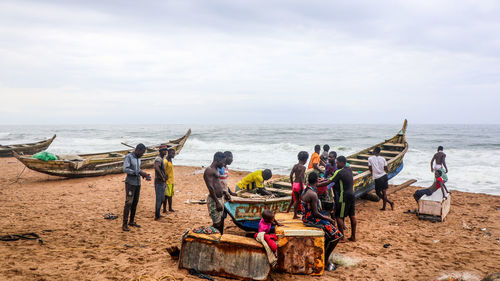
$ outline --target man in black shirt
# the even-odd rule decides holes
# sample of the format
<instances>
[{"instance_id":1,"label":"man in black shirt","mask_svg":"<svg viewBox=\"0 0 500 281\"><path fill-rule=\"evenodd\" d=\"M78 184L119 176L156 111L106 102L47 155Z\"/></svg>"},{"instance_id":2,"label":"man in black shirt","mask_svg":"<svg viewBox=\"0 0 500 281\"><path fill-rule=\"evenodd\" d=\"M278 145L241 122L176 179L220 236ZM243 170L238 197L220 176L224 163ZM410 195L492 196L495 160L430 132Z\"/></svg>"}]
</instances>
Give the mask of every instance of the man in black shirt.
<instances>
[{"instance_id":1,"label":"man in black shirt","mask_svg":"<svg viewBox=\"0 0 500 281\"><path fill-rule=\"evenodd\" d=\"M344 219L345 217L349 216L351 223L351 234L350 241L356 241L356 235L355 237L357 223L355 216L355 199L353 187L353 176L351 168L346 165L346 158L343 156L339 156L336 160L337 169L333 176L328 180L321 183L317 186L323 186L331 184L329 183L334 183L335 205L335 215L338 229L343 233L345 228Z\"/></svg>"}]
</instances>

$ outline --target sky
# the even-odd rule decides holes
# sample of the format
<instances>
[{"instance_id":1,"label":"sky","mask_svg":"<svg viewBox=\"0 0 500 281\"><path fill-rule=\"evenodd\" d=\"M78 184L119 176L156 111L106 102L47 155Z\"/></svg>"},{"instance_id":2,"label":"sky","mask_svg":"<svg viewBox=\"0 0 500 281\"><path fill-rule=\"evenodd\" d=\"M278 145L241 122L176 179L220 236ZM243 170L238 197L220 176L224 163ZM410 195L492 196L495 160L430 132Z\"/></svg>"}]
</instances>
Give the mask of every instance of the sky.
<instances>
[{"instance_id":1,"label":"sky","mask_svg":"<svg viewBox=\"0 0 500 281\"><path fill-rule=\"evenodd\" d=\"M500 2L491 0L471 1L458 0L440 1L240 1L236 0L214 1L138 1L124 0L46 1L0 0L0 124L158 124L337 123L401 123L405 117L412 123L432 124L461 123L500 123Z\"/></svg>"}]
</instances>

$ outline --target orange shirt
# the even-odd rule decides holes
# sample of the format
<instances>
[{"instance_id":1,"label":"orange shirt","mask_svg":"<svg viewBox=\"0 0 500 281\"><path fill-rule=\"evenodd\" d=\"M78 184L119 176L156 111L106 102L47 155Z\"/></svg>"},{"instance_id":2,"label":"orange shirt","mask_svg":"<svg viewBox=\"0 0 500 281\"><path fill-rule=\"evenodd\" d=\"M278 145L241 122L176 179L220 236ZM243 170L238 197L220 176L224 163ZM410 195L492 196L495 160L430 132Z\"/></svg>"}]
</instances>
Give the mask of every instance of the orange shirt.
<instances>
[{"instance_id":1,"label":"orange shirt","mask_svg":"<svg viewBox=\"0 0 500 281\"><path fill-rule=\"evenodd\" d=\"M313 168L313 164L318 164L319 167L320 159L320 155L318 153L314 152L311 156L310 163L309 161L308 169L309 169Z\"/></svg>"}]
</instances>

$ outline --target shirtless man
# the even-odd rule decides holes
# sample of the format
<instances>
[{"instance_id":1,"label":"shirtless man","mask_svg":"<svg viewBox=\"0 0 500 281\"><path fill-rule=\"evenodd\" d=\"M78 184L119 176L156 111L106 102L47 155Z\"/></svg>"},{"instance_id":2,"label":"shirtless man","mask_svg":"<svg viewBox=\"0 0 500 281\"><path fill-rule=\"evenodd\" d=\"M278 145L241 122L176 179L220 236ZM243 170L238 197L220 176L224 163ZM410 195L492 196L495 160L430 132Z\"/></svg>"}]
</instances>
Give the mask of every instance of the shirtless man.
<instances>
[{"instance_id":1,"label":"shirtless man","mask_svg":"<svg viewBox=\"0 0 500 281\"><path fill-rule=\"evenodd\" d=\"M219 230L222 235L224 228L224 220L226 216L224 209L224 204L225 200L229 201L231 199L230 195L227 190L224 189L221 183L218 169L222 168L224 166L226 158L223 152L215 152L212 164L208 167L206 169L204 173L204 180L206 184L209 194L207 198L207 205L210 216L213 222L213 227Z\"/></svg>"},{"instance_id":2,"label":"shirtless man","mask_svg":"<svg viewBox=\"0 0 500 281\"><path fill-rule=\"evenodd\" d=\"M302 151L298 153L298 163L294 165L290 174L290 181L292 184L292 196L287 212L291 211L290 210L292 205L294 206L294 214L293 219L298 218L297 213L301 208L300 197L304 189L305 177L305 173L306 169L305 164L309 156L307 151Z\"/></svg>"},{"instance_id":3,"label":"shirtless man","mask_svg":"<svg viewBox=\"0 0 500 281\"><path fill-rule=\"evenodd\" d=\"M439 146L431 161L430 166L431 164L431 172L435 173L433 172L436 170L441 170L443 174L441 175L445 183L448 179L446 174L448 173L448 169L445 161L446 155L443 151L443 146ZM435 160L435 165L434 163Z\"/></svg>"}]
</instances>

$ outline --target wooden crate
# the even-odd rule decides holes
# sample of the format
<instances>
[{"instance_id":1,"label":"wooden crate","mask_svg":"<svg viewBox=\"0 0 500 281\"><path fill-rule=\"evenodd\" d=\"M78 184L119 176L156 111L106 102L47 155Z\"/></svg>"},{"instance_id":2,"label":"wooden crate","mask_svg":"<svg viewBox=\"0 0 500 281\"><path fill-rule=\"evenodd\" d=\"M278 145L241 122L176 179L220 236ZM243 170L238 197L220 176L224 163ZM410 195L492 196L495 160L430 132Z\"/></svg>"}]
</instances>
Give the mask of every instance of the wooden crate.
<instances>
[{"instance_id":1,"label":"wooden crate","mask_svg":"<svg viewBox=\"0 0 500 281\"><path fill-rule=\"evenodd\" d=\"M278 261L277 270L293 274L322 275L324 271L324 232L320 229L312 227L306 227L301 220L292 220L293 213L276 213L276 219L285 226L276 227L276 233L278 236Z\"/></svg>"},{"instance_id":2,"label":"wooden crate","mask_svg":"<svg viewBox=\"0 0 500 281\"><path fill-rule=\"evenodd\" d=\"M179 268L194 269L207 274L238 279L249 280L266 280L270 272L270 267L264 247L254 239L242 236L227 234L222 235L218 234L207 235L194 233L190 231L183 236L182 242L181 253L179 259Z\"/></svg>"},{"instance_id":3,"label":"wooden crate","mask_svg":"<svg viewBox=\"0 0 500 281\"><path fill-rule=\"evenodd\" d=\"M435 221L444 221L446 217L450 210L451 199L451 195L447 193L447 198L443 200L442 190L438 190L430 196L425 195L419 200L418 205L418 211L420 219L425 219Z\"/></svg>"}]
</instances>

